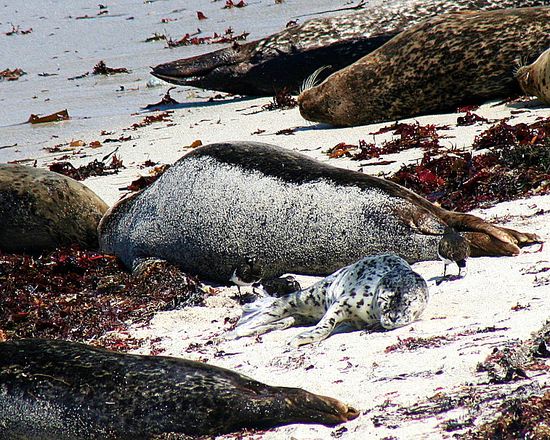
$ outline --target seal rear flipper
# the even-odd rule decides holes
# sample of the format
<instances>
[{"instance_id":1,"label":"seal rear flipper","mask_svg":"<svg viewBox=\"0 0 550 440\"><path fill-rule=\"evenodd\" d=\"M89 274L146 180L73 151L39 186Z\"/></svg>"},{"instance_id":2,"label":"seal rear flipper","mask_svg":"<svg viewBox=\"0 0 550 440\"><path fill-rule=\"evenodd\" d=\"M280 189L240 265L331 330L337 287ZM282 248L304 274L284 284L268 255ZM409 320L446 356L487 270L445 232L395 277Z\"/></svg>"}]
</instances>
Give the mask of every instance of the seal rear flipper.
<instances>
[{"instance_id":1,"label":"seal rear flipper","mask_svg":"<svg viewBox=\"0 0 550 440\"><path fill-rule=\"evenodd\" d=\"M520 248L515 244L501 241L492 236L485 233L475 232L466 232L464 235L470 243L470 251L472 257L485 256L514 256L520 254Z\"/></svg>"},{"instance_id":2,"label":"seal rear flipper","mask_svg":"<svg viewBox=\"0 0 550 440\"><path fill-rule=\"evenodd\" d=\"M520 232L512 229L496 226L474 215L454 212L446 211L445 219L447 223L458 231L465 232L472 248L472 256L484 256L517 255L519 252L519 247L527 245L541 242L541 239L536 234Z\"/></svg>"}]
</instances>

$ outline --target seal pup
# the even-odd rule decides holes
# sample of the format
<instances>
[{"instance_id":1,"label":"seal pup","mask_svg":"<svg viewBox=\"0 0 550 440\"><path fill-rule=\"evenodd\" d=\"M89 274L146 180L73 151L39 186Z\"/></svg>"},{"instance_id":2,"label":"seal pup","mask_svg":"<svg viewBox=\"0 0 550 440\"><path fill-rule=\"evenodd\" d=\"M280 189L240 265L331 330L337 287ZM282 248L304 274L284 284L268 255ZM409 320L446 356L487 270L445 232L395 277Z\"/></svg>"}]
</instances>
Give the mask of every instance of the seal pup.
<instances>
[{"instance_id":1,"label":"seal pup","mask_svg":"<svg viewBox=\"0 0 550 440\"><path fill-rule=\"evenodd\" d=\"M316 423L333 425L348 421L358 416L358 411L333 398L313 394L298 388L272 387L227 369L179 358L123 354L72 342L49 340L29 339L0 343L0 439L23 438L29 440L149 439L161 434L214 435L246 428L266 428L293 423Z\"/></svg>"},{"instance_id":2,"label":"seal pup","mask_svg":"<svg viewBox=\"0 0 550 440\"><path fill-rule=\"evenodd\" d=\"M78 244L86 248L98 248L97 225L108 207L95 193L82 184L70 178L48 170L15 164L0 164L0 249L7 252L28 252L33 253L73 244Z\"/></svg>"},{"instance_id":3,"label":"seal pup","mask_svg":"<svg viewBox=\"0 0 550 440\"><path fill-rule=\"evenodd\" d=\"M516 73L516 77L523 91L526 95L535 96L543 103L550 105L550 48L545 51L530 65L519 67Z\"/></svg>"},{"instance_id":4,"label":"seal pup","mask_svg":"<svg viewBox=\"0 0 550 440\"><path fill-rule=\"evenodd\" d=\"M248 256L254 255L265 279L288 273L298 273L324 276L367 255L390 252L397 254L410 263L423 260L437 260L437 246L445 227L449 225L466 232L474 255L514 255L519 253L519 247L539 240L537 236L494 226L473 215L447 211L393 182L325 164L298 153L267 144L252 142L215 143L197 148L177 161L155 182L140 192L119 202L106 213L99 225L100 245L103 252L116 254L129 268L145 257L163 258L181 267L183 271L226 284L237 267L243 264Z\"/></svg>"},{"instance_id":5,"label":"seal pup","mask_svg":"<svg viewBox=\"0 0 550 440\"><path fill-rule=\"evenodd\" d=\"M339 126L353 126L455 110L459 105L478 104L491 99L504 98L521 95L521 91L513 73L514 61L522 56L532 60L550 45L550 7L537 7L478 12L468 11L441 15L427 20L401 33L381 47L353 64L331 75L322 84L300 93L298 100L301 115L307 120Z\"/></svg>"},{"instance_id":6,"label":"seal pup","mask_svg":"<svg viewBox=\"0 0 550 440\"><path fill-rule=\"evenodd\" d=\"M171 83L246 95L263 95L272 96L278 90L286 88L297 92L303 80L319 69L326 68L319 76L319 80L351 64L382 45L395 35L427 18L440 13L470 9L496 9L548 5L548 0L403 0L398 2L374 2L352 13L332 17L311 19L298 26L291 27L262 39L244 44L234 44L228 47L201 55L165 63L152 68L152 75Z\"/></svg>"},{"instance_id":7,"label":"seal pup","mask_svg":"<svg viewBox=\"0 0 550 440\"><path fill-rule=\"evenodd\" d=\"M455 262L459 268L459 272L458 277L462 277L466 275L466 261L470 254L470 247L467 239L460 234L452 227L447 227L438 245L438 255L444 264L444 270L443 277L446 277L446 270L447 266ZM462 272L464 269L464 275Z\"/></svg>"},{"instance_id":8,"label":"seal pup","mask_svg":"<svg viewBox=\"0 0 550 440\"><path fill-rule=\"evenodd\" d=\"M425 308L430 297L426 281L410 267L408 263L398 256L391 254L366 257L353 264L339 270L308 288L279 298L266 297L243 307L243 314L235 330L228 335L229 338L257 335L276 329L284 329L301 323L316 322L315 328L301 333L290 341L290 345L299 346L324 340L341 324L350 324L356 328L379 327L389 330L404 326L416 320Z\"/></svg>"}]
</instances>

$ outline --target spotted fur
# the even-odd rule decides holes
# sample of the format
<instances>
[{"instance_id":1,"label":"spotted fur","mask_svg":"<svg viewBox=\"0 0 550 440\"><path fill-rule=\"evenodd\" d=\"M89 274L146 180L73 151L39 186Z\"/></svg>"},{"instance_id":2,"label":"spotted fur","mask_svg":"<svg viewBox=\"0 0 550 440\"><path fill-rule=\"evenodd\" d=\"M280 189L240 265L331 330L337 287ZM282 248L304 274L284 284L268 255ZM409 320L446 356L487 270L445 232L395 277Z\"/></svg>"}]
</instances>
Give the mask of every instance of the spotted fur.
<instances>
[{"instance_id":1,"label":"spotted fur","mask_svg":"<svg viewBox=\"0 0 550 440\"><path fill-rule=\"evenodd\" d=\"M550 47L540 55L532 64L518 68L516 76L523 91L528 95L535 96L544 103L550 105Z\"/></svg>"},{"instance_id":2,"label":"spotted fur","mask_svg":"<svg viewBox=\"0 0 550 440\"><path fill-rule=\"evenodd\" d=\"M401 33L382 46L348 67L333 74L318 86L305 91L298 98L301 114L305 119L340 126L352 126L454 110L461 105L482 103L487 100L505 98L522 94L519 85L514 76L514 61L522 56L529 60L535 59L539 54L550 46L550 7L539 7L477 12L468 11L441 15L427 20Z\"/></svg>"},{"instance_id":3,"label":"spotted fur","mask_svg":"<svg viewBox=\"0 0 550 440\"><path fill-rule=\"evenodd\" d=\"M393 253L366 257L339 270L310 287L279 298L266 297L244 307L242 316L234 332L228 337L241 337L261 334L277 329L284 329L302 323L317 323L315 327L300 334L289 342L293 345L298 346L320 341L326 339L340 324L349 324L356 328L369 327L373 328L394 329L411 323L423 312L428 300L429 294L426 282L420 275L413 271L407 262Z\"/></svg>"}]
</instances>

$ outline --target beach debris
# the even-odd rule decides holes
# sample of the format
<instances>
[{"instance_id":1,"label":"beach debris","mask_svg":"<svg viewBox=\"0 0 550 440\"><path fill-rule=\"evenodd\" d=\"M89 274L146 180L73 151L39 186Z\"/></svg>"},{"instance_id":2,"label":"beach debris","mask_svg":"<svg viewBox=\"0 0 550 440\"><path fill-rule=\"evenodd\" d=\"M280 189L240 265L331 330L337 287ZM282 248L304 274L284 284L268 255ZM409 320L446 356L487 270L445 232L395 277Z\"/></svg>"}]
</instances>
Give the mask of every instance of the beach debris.
<instances>
[{"instance_id":1,"label":"beach debris","mask_svg":"<svg viewBox=\"0 0 550 440\"><path fill-rule=\"evenodd\" d=\"M10 31L3 33L8 36L15 35L26 35L32 33L33 29L29 28L25 30L21 29L19 25L16 26L10 23L12 28Z\"/></svg>"},{"instance_id":2,"label":"beach debris","mask_svg":"<svg viewBox=\"0 0 550 440\"><path fill-rule=\"evenodd\" d=\"M398 337L398 342L395 344L386 347L384 351L385 353L389 353L397 351L413 351L422 348L429 348L438 347L443 345L454 340L455 338L447 336L434 336L429 338L413 337L409 337L402 339Z\"/></svg>"},{"instance_id":3,"label":"beach debris","mask_svg":"<svg viewBox=\"0 0 550 440\"><path fill-rule=\"evenodd\" d=\"M183 148L196 148L203 145L202 141L200 140L195 140L189 145Z\"/></svg>"},{"instance_id":4,"label":"beach debris","mask_svg":"<svg viewBox=\"0 0 550 440\"><path fill-rule=\"evenodd\" d=\"M466 114L463 116L459 116L457 119L457 126L468 126L473 125L477 123L487 123L491 122L487 119L474 113L471 111L466 111Z\"/></svg>"},{"instance_id":5,"label":"beach debris","mask_svg":"<svg viewBox=\"0 0 550 440\"><path fill-rule=\"evenodd\" d=\"M527 398L515 397L509 398L501 405L500 414L495 420L484 424L476 430L475 434L466 438L479 440L490 439L546 439L550 438L550 424L548 423L550 411L550 392L548 391L540 396L536 395Z\"/></svg>"},{"instance_id":6,"label":"beach debris","mask_svg":"<svg viewBox=\"0 0 550 440\"><path fill-rule=\"evenodd\" d=\"M505 121L501 121L476 137L472 148L477 150L482 149L487 151L476 155L470 152L452 149L442 153L432 150L426 152L418 164L405 165L389 179L408 188L447 209L465 211L495 203L514 199L532 194L546 194L550 192L550 117L528 125L523 123L511 126Z\"/></svg>"},{"instance_id":7,"label":"beach debris","mask_svg":"<svg viewBox=\"0 0 550 440\"><path fill-rule=\"evenodd\" d=\"M356 151L359 147L357 145L349 144L341 142L336 145L325 152L329 157L329 158L352 157L352 152Z\"/></svg>"},{"instance_id":8,"label":"beach debris","mask_svg":"<svg viewBox=\"0 0 550 440\"><path fill-rule=\"evenodd\" d=\"M162 122L167 121L172 122L172 118L171 120L170 117L173 111L166 111L158 113L157 115L149 115L144 118L141 122L132 124L132 126L128 128L134 130L142 128L156 122Z\"/></svg>"},{"instance_id":9,"label":"beach debris","mask_svg":"<svg viewBox=\"0 0 550 440\"><path fill-rule=\"evenodd\" d=\"M31 114L27 122L32 124L36 124L62 121L71 119L66 108L65 109L45 116L40 116L35 114Z\"/></svg>"},{"instance_id":10,"label":"beach debris","mask_svg":"<svg viewBox=\"0 0 550 440\"><path fill-rule=\"evenodd\" d=\"M271 111L278 109L285 110L293 108L297 106L297 102L291 94L289 89L285 87L278 91L276 93L271 102L262 106L262 109Z\"/></svg>"},{"instance_id":11,"label":"beach debris","mask_svg":"<svg viewBox=\"0 0 550 440\"><path fill-rule=\"evenodd\" d=\"M240 34L235 34L232 28L230 27L225 30L223 34L219 34L215 32L212 36L198 37L188 33L178 40L174 40L170 37L166 37L167 47L175 47L193 45L211 44L234 43L246 40L249 34L248 32L243 32ZM199 29L198 33L200 33Z\"/></svg>"},{"instance_id":12,"label":"beach debris","mask_svg":"<svg viewBox=\"0 0 550 440\"><path fill-rule=\"evenodd\" d=\"M297 127L292 128L282 129L276 132L275 131L275 135L294 135L295 131L296 131Z\"/></svg>"},{"instance_id":13,"label":"beach debris","mask_svg":"<svg viewBox=\"0 0 550 440\"><path fill-rule=\"evenodd\" d=\"M155 41L166 40L167 38L168 37L164 34L162 34L155 32L153 35L145 39L145 42L151 42Z\"/></svg>"},{"instance_id":14,"label":"beach debris","mask_svg":"<svg viewBox=\"0 0 550 440\"><path fill-rule=\"evenodd\" d=\"M221 9L241 8L242 8L248 5L243 1L245 0L241 0L237 3L235 3L231 0L226 0L225 6Z\"/></svg>"},{"instance_id":15,"label":"beach debris","mask_svg":"<svg viewBox=\"0 0 550 440\"><path fill-rule=\"evenodd\" d=\"M198 20L204 20L208 18L203 12L199 11L196 12Z\"/></svg>"},{"instance_id":16,"label":"beach debris","mask_svg":"<svg viewBox=\"0 0 550 440\"><path fill-rule=\"evenodd\" d=\"M26 72L19 68L12 69L14 70L6 69L0 72L0 81L2 80L13 81L17 80L22 76L27 74Z\"/></svg>"},{"instance_id":17,"label":"beach debris","mask_svg":"<svg viewBox=\"0 0 550 440\"><path fill-rule=\"evenodd\" d=\"M137 179L133 181L127 186L123 188L120 188L121 190L138 191L148 186L158 179L164 172L170 168L170 164L163 164L154 167L150 172L149 170L149 175L145 176L141 176Z\"/></svg>"},{"instance_id":18,"label":"beach debris","mask_svg":"<svg viewBox=\"0 0 550 440\"><path fill-rule=\"evenodd\" d=\"M162 99L158 102L153 104L149 104L142 108L145 109L150 109L168 106L177 105L181 103L172 98L170 94L171 90L175 89L177 87L170 87L166 92Z\"/></svg>"},{"instance_id":19,"label":"beach debris","mask_svg":"<svg viewBox=\"0 0 550 440\"><path fill-rule=\"evenodd\" d=\"M32 257L27 255L0 253L0 295L2 302L0 309L0 330L6 339L36 337L84 341L94 337L97 344L117 349L126 349L125 339L117 338L113 339L120 345L113 347L112 341L97 339L114 330L123 335L132 323L147 323L156 311L173 309L188 305L198 305L202 303L204 294L197 279L186 275L177 268L166 263L147 265L147 269L136 275L129 274L116 257L74 247L56 249L47 255Z\"/></svg>"},{"instance_id":20,"label":"beach debris","mask_svg":"<svg viewBox=\"0 0 550 440\"><path fill-rule=\"evenodd\" d=\"M111 154L109 154L101 160L96 159L87 164L76 167L69 162L54 162L49 167L50 170L67 176L80 181L93 176L100 176L117 174L121 168L125 168L121 159L116 154L112 154L111 162L107 165L105 162Z\"/></svg>"},{"instance_id":21,"label":"beach debris","mask_svg":"<svg viewBox=\"0 0 550 440\"><path fill-rule=\"evenodd\" d=\"M94 75L110 75L122 73L129 73L128 69L124 68L113 68L106 66L105 62L101 59L94 67L92 71L93 76Z\"/></svg>"},{"instance_id":22,"label":"beach debris","mask_svg":"<svg viewBox=\"0 0 550 440\"><path fill-rule=\"evenodd\" d=\"M437 132L438 129L445 129L448 127L430 124L426 125L421 125L417 122L412 124L404 123L396 123L382 128L376 132L370 134L374 135L381 134L392 131L394 135L398 135L400 137L384 142L380 147L373 143L369 143L364 140L359 140L358 146L342 142L324 152L331 158L350 157L353 160L366 160L379 157L384 154L391 154L414 148L420 148L430 151L435 151L442 147L439 143L440 136Z\"/></svg>"}]
</instances>

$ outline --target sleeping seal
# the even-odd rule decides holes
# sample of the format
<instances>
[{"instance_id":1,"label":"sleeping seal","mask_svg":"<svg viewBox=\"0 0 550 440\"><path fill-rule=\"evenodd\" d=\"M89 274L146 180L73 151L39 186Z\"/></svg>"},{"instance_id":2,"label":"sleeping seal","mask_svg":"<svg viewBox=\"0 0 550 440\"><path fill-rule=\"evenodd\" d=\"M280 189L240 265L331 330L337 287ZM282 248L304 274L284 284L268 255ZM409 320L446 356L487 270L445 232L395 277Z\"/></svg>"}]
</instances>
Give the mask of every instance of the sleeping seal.
<instances>
[{"instance_id":1,"label":"sleeping seal","mask_svg":"<svg viewBox=\"0 0 550 440\"><path fill-rule=\"evenodd\" d=\"M358 411L335 399L313 394L298 388L272 387L232 371L199 362L176 358L122 354L67 341L29 339L0 343L0 439L51 440L105 440L109 439L128 440L150 439L161 434L211 435L225 433L245 428L264 428L293 423L315 423L334 425L358 417Z\"/></svg>"},{"instance_id":2,"label":"sleeping seal","mask_svg":"<svg viewBox=\"0 0 550 440\"><path fill-rule=\"evenodd\" d=\"M262 39L241 45L235 45L212 52L159 65L153 68L152 75L171 83L247 95L273 95L276 91L286 87L292 91L298 91L301 83L314 72L324 68L318 75L319 80L351 64L382 45L395 35L427 18L441 13L471 9L498 9L547 5L549 0L404 0L398 1L371 2L351 14L309 20L299 26L292 27Z\"/></svg>"},{"instance_id":3,"label":"sleeping seal","mask_svg":"<svg viewBox=\"0 0 550 440\"><path fill-rule=\"evenodd\" d=\"M72 244L78 244L87 248L97 248L97 225L108 207L95 193L81 183L60 174L43 169L20 165L0 164L0 250L11 252L38 252Z\"/></svg>"},{"instance_id":4,"label":"sleeping seal","mask_svg":"<svg viewBox=\"0 0 550 440\"><path fill-rule=\"evenodd\" d=\"M155 182L141 192L123 200L109 210L99 225L101 251L116 254L128 267L133 267L144 259L153 257L165 259L181 266L184 271L217 281L227 282L237 269L253 257L262 278L268 278L290 272L317 275L326 275L367 255L392 252L411 262L423 260L437 260L437 246L446 225L451 225L460 231L467 231L474 255L511 255L519 253L519 246L536 241L536 236L493 226L475 216L444 210L395 183L356 172L337 168L280 147L254 142L234 142L213 144L196 149L179 160Z\"/></svg>"},{"instance_id":5,"label":"sleeping seal","mask_svg":"<svg viewBox=\"0 0 550 440\"><path fill-rule=\"evenodd\" d=\"M301 114L307 120L341 126L352 126L411 117L418 115L457 110L460 105L478 104L491 99L504 98L521 95L521 90L514 76L515 61L521 57L532 61L550 45L550 7L539 7L479 12L469 11L442 15L425 21L400 34L375 51L329 77L320 85L304 91L298 98Z\"/></svg>"},{"instance_id":6,"label":"sleeping seal","mask_svg":"<svg viewBox=\"0 0 550 440\"><path fill-rule=\"evenodd\" d=\"M525 94L538 97L537 98L545 104L550 105L550 48L545 51L530 65L520 67L516 73L516 77L521 87Z\"/></svg>"},{"instance_id":7,"label":"sleeping seal","mask_svg":"<svg viewBox=\"0 0 550 440\"><path fill-rule=\"evenodd\" d=\"M306 323L317 323L314 328L301 333L290 341L290 345L299 346L324 340L341 324L348 324L358 328L381 328L389 330L408 325L418 318L427 305L429 293L426 281L409 266L406 261L395 255L385 254L365 257L357 262L341 269L310 287L279 298L265 297L243 307L243 314L234 331L228 334L228 338L263 334L276 329L283 329Z\"/></svg>"}]
</instances>

